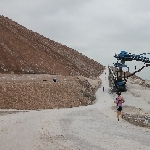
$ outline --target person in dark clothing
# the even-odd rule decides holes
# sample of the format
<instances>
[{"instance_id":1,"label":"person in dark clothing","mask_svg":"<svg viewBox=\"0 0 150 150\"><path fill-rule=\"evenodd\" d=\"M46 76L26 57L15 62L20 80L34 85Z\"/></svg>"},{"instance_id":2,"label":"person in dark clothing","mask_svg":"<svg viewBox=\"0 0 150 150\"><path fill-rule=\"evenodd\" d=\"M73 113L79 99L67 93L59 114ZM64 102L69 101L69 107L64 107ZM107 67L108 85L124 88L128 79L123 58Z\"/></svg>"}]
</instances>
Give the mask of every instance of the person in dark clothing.
<instances>
[{"instance_id":1,"label":"person in dark clothing","mask_svg":"<svg viewBox=\"0 0 150 150\"><path fill-rule=\"evenodd\" d=\"M55 83L57 81L56 77L54 77L53 80Z\"/></svg>"},{"instance_id":2,"label":"person in dark clothing","mask_svg":"<svg viewBox=\"0 0 150 150\"><path fill-rule=\"evenodd\" d=\"M103 87L103 93L104 91L104 85Z\"/></svg>"}]
</instances>

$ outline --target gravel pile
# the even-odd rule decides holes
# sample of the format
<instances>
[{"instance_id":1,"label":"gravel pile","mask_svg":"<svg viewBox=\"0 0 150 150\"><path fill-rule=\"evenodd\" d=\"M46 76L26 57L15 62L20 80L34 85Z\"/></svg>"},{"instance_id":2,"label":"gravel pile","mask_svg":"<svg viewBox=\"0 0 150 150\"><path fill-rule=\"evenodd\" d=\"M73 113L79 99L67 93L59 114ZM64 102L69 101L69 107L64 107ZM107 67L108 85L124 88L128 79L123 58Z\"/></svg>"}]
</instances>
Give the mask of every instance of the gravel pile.
<instances>
[{"instance_id":1,"label":"gravel pile","mask_svg":"<svg viewBox=\"0 0 150 150\"><path fill-rule=\"evenodd\" d=\"M127 121L131 123L132 124L136 125L137 126L146 127L150 129L150 115L146 114L145 115L131 114L127 113L123 113L122 118Z\"/></svg>"},{"instance_id":2,"label":"gravel pile","mask_svg":"<svg viewBox=\"0 0 150 150\"><path fill-rule=\"evenodd\" d=\"M51 75L46 78L41 75L41 79L40 77L35 75L33 80L30 80L29 76L28 74L28 78L24 79L26 78L23 76L18 76L18 80L17 77L13 80L9 79L10 80L6 80L0 81L0 108L3 109L8 109L29 110L45 109L62 108L67 108L76 107L84 105L88 105L92 104L95 99L95 94L96 90L100 85L100 81L99 79L95 80L95 88L88 82L87 78L78 79L80 78L78 77L64 76L58 76L58 81L53 83ZM14 75L13 74L11 79L14 79Z\"/></svg>"}]
</instances>

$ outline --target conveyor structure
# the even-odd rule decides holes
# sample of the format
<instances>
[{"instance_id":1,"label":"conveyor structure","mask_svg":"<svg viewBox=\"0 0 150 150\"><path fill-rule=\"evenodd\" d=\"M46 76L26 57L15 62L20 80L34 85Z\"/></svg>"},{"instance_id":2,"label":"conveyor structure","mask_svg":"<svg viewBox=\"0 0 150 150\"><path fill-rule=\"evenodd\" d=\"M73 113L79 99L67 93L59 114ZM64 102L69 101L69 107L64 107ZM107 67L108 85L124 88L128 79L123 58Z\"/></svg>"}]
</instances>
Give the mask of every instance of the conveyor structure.
<instances>
[{"instance_id":1,"label":"conveyor structure","mask_svg":"<svg viewBox=\"0 0 150 150\"><path fill-rule=\"evenodd\" d=\"M130 77L134 75L135 73L139 72L146 67L150 66L150 62L149 58L146 57L146 54L150 54L150 53L143 53L139 55L132 54L125 51L121 51L120 54L116 54L113 56L117 59L117 63L112 63L115 65L113 66L108 66L109 70L109 84L113 92L114 90L115 92L119 91L123 92L127 90L126 85L126 84L128 77ZM128 73L129 71L129 67L124 63L127 61L134 61L132 60L139 61L140 61L144 63L145 65L143 67L136 71L128 75L126 75L122 68L124 67L128 68ZM136 69L136 66L135 67Z\"/></svg>"}]
</instances>

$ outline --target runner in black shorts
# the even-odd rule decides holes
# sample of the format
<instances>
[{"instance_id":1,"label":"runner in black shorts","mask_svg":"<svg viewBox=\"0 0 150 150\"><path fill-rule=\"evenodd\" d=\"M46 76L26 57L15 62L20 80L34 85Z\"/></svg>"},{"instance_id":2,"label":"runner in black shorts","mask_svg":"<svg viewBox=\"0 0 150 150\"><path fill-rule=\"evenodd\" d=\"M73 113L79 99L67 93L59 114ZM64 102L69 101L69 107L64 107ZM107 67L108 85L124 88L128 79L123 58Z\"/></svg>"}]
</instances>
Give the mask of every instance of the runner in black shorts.
<instances>
[{"instance_id":1,"label":"runner in black shorts","mask_svg":"<svg viewBox=\"0 0 150 150\"><path fill-rule=\"evenodd\" d=\"M122 111L122 107L120 105L118 109L117 107L117 111L121 111L120 112Z\"/></svg>"},{"instance_id":2,"label":"runner in black shorts","mask_svg":"<svg viewBox=\"0 0 150 150\"><path fill-rule=\"evenodd\" d=\"M117 104L117 118L119 122L119 115L121 115L122 107L122 103L124 103L125 102L122 96L121 97L121 92L117 92L119 93L115 93L119 96L115 99L117 100L113 102Z\"/></svg>"}]
</instances>

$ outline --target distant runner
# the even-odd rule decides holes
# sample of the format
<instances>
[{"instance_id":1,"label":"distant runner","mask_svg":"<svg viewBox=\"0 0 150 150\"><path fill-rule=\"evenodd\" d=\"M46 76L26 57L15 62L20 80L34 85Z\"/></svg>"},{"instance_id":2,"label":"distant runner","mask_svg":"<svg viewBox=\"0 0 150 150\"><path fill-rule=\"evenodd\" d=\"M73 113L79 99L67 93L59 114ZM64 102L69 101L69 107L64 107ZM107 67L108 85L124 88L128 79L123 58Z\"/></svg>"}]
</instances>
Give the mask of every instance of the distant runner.
<instances>
[{"instance_id":1,"label":"distant runner","mask_svg":"<svg viewBox=\"0 0 150 150\"><path fill-rule=\"evenodd\" d=\"M117 118L119 122L119 115L123 115L121 114L122 108L122 103L126 102L125 101L121 95L121 92L117 92L119 93L115 93L119 96L115 99L117 100L113 102L117 104Z\"/></svg>"}]
</instances>

